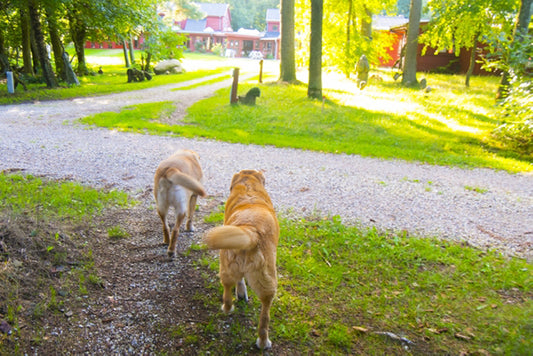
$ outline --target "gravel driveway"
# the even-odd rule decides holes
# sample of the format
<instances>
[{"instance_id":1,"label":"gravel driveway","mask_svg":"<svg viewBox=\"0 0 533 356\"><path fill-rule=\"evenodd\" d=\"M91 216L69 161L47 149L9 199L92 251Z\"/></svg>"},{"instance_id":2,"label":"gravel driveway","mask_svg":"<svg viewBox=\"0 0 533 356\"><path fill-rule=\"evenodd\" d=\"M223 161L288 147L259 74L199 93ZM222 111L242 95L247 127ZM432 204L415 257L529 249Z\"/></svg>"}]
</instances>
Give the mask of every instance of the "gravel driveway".
<instances>
[{"instance_id":1,"label":"gravel driveway","mask_svg":"<svg viewBox=\"0 0 533 356\"><path fill-rule=\"evenodd\" d=\"M123 106L137 103L172 100L178 105L176 116L182 115L190 104L209 95L219 88L231 85L231 79L220 83L184 91L170 91L174 87L190 85L190 82L125 93L89 98L0 106L0 170L22 170L27 173L42 174L56 178L66 177L99 187L110 187L127 190L135 194L143 193L152 188L153 173L159 161L181 148L195 149L200 155L206 178L206 188L210 195L222 200L226 199L232 174L244 168L264 169L267 180L267 188L278 210L296 216L304 216L315 213L340 215L345 223L375 226L379 229L403 230L412 235L435 236L461 240L482 248L493 248L508 254L533 259L533 176L529 174L513 174L485 169L462 169L427 165L394 160L383 160L342 154L338 155L271 147L235 144L205 140L153 136L119 132L83 126L75 120L97 112L118 110ZM481 188L480 192L465 187Z\"/></svg>"}]
</instances>

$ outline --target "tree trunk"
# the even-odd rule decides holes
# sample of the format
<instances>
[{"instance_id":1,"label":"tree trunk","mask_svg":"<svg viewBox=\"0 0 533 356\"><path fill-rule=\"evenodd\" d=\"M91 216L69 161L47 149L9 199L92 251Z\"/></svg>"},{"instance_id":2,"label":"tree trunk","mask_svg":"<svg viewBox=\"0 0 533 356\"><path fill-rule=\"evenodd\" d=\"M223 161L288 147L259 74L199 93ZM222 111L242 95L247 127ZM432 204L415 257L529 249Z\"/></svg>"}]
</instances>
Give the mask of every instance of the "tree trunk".
<instances>
[{"instance_id":1,"label":"tree trunk","mask_svg":"<svg viewBox=\"0 0 533 356\"><path fill-rule=\"evenodd\" d=\"M513 41L523 41L523 36L528 33L529 24L531 16L531 7L533 0L522 0L514 33ZM502 75L497 94L496 99L502 99L508 96L510 91L510 84L509 73L505 70Z\"/></svg>"},{"instance_id":2,"label":"tree trunk","mask_svg":"<svg viewBox=\"0 0 533 356\"><path fill-rule=\"evenodd\" d=\"M31 39L29 19L27 9L20 7L21 32L22 38L21 37L22 44L23 66L23 73L33 76L34 75L34 71L32 63L31 46Z\"/></svg>"},{"instance_id":3,"label":"tree trunk","mask_svg":"<svg viewBox=\"0 0 533 356\"><path fill-rule=\"evenodd\" d=\"M350 73L353 69L353 62L351 58L352 57L351 50L351 29L352 23L353 5L353 1L351 0L349 2L349 7L347 15L346 30L345 54L344 65L344 73L348 79Z\"/></svg>"},{"instance_id":4,"label":"tree trunk","mask_svg":"<svg viewBox=\"0 0 533 356\"><path fill-rule=\"evenodd\" d=\"M71 10L69 13L69 24L71 37L73 41L78 62L77 69L77 74L82 76L90 74L88 70L85 57L84 46L87 32L85 23L78 16L78 10Z\"/></svg>"},{"instance_id":5,"label":"tree trunk","mask_svg":"<svg viewBox=\"0 0 533 356\"><path fill-rule=\"evenodd\" d=\"M321 74L322 70L322 31L323 9L323 0L311 0L311 25L310 48L309 69L308 98L322 99L322 78Z\"/></svg>"},{"instance_id":6,"label":"tree trunk","mask_svg":"<svg viewBox=\"0 0 533 356\"><path fill-rule=\"evenodd\" d=\"M135 64L134 49L134 44L132 36L130 34L129 43L129 52L130 60L132 65Z\"/></svg>"},{"instance_id":7,"label":"tree trunk","mask_svg":"<svg viewBox=\"0 0 533 356\"><path fill-rule=\"evenodd\" d=\"M151 59L152 55L151 52L147 52L146 57L146 61L145 65L143 69L144 71L148 72L150 71L150 67Z\"/></svg>"},{"instance_id":8,"label":"tree trunk","mask_svg":"<svg viewBox=\"0 0 533 356\"><path fill-rule=\"evenodd\" d=\"M41 72L41 66L39 62L39 57L38 50L35 37L34 32L31 28L31 22L29 22L30 26L30 46L31 50L32 66L32 70L34 74L40 74ZM28 21L30 21L29 16L28 17Z\"/></svg>"},{"instance_id":9,"label":"tree trunk","mask_svg":"<svg viewBox=\"0 0 533 356\"><path fill-rule=\"evenodd\" d=\"M470 59L469 63L469 67L466 74L465 85L467 87L469 87L470 79L473 73L475 66L475 62L478 44L477 35L476 36L474 40L474 44L471 51Z\"/></svg>"},{"instance_id":10,"label":"tree trunk","mask_svg":"<svg viewBox=\"0 0 533 356\"><path fill-rule=\"evenodd\" d=\"M5 44L4 33L3 29L0 29L0 72L3 73L8 70L10 69L9 62L6 50L5 49Z\"/></svg>"},{"instance_id":11,"label":"tree trunk","mask_svg":"<svg viewBox=\"0 0 533 356\"><path fill-rule=\"evenodd\" d=\"M372 14L371 10L364 6L365 14L367 15L362 18L361 27L361 33L364 38L365 36L367 40L372 40Z\"/></svg>"},{"instance_id":12,"label":"tree trunk","mask_svg":"<svg viewBox=\"0 0 533 356\"><path fill-rule=\"evenodd\" d=\"M405 86L412 86L417 84L416 72L418 48L418 41L422 4L422 0L411 0L409 20L409 24L407 34L407 38L405 54L404 71L403 69L402 84Z\"/></svg>"},{"instance_id":13,"label":"tree trunk","mask_svg":"<svg viewBox=\"0 0 533 356\"><path fill-rule=\"evenodd\" d=\"M61 80L66 81L67 79L65 68L65 64L63 61L63 56L64 48L60 37L56 19L54 15L51 10L47 10L46 13L48 24L50 38L54 55L55 66L57 75Z\"/></svg>"},{"instance_id":14,"label":"tree trunk","mask_svg":"<svg viewBox=\"0 0 533 356\"><path fill-rule=\"evenodd\" d=\"M130 61L128 55L127 43L125 39L122 39L123 47L123 53L125 61L125 64L126 68L132 67L131 66Z\"/></svg>"},{"instance_id":15,"label":"tree trunk","mask_svg":"<svg viewBox=\"0 0 533 356\"><path fill-rule=\"evenodd\" d=\"M295 52L295 37L294 32L295 22L294 17L295 11L294 4L294 0L281 0L281 45L280 52L281 56L280 63L280 80L287 82L296 82Z\"/></svg>"},{"instance_id":16,"label":"tree trunk","mask_svg":"<svg viewBox=\"0 0 533 356\"><path fill-rule=\"evenodd\" d=\"M48 88L54 88L58 86L57 81L51 66L48 56L41 25L39 18L39 14L35 0L29 1L29 12L31 25L34 35L37 47L39 59L41 65L43 77Z\"/></svg>"}]
</instances>

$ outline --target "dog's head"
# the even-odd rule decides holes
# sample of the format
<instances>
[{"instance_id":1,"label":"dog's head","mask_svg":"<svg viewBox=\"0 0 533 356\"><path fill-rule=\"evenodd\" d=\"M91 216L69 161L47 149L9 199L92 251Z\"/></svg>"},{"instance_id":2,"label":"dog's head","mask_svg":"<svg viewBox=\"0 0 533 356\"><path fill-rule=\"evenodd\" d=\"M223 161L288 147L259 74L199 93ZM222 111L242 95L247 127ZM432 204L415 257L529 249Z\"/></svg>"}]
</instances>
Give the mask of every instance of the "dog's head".
<instances>
[{"instance_id":1,"label":"dog's head","mask_svg":"<svg viewBox=\"0 0 533 356\"><path fill-rule=\"evenodd\" d=\"M234 175L231 182L230 192L236 184L245 184L254 185L259 184L264 187L265 183L265 178L262 171L256 170L242 170Z\"/></svg>"},{"instance_id":2,"label":"dog's head","mask_svg":"<svg viewBox=\"0 0 533 356\"><path fill-rule=\"evenodd\" d=\"M260 97L260 89L257 87L253 87L247 92L246 96L249 97L251 96L256 97Z\"/></svg>"}]
</instances>

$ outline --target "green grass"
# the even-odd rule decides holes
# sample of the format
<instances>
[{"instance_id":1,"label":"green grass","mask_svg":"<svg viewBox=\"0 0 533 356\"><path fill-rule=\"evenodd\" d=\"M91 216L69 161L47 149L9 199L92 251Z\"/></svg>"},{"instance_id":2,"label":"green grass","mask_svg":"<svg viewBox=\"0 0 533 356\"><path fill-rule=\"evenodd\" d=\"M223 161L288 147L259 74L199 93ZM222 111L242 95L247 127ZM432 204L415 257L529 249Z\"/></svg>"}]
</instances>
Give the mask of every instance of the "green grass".
<instances>
[{"instance_id":1,"label":"green grass","mask_svg":"<svg viewBox=\"0 0 533 356\"><path fill-rule=\"evenodd\" d=\"M402 344L379 333L388 332L413 342L409 347L413 354L467 354L484 351L496 355L526 355L533 347L533 291L532 266L521 259L503 257L497 254L434 239L385 234L343 225L338 217L324 219L296 220L280 219L281 232L278 253L279 288L271 313L271 337L274 343L296 354L361 354L371 355L384 354L406 354ZM246 317L257 322L260 305L254 297L251 310ZM252 344L256 335L250 330L244 338Z\"/></svg>"},{"instance_id":2,"label":"green grass","mask_svg":"<svg viewBox=\"0 0 533 356\"><path fill-rule=\"evenodd\" d=\"M24 214L29 214L44 218L67 219L78 221L100 213L106 208L112 206L124 207L133 203L126 193L118 191L106 192L89 188L73 182L57 182L49 181L30 175L25 176L19 175L8 175L1 173L0 178L0 212L9 210L13 214L17 215Z\"/></svg>"}]
</instances>

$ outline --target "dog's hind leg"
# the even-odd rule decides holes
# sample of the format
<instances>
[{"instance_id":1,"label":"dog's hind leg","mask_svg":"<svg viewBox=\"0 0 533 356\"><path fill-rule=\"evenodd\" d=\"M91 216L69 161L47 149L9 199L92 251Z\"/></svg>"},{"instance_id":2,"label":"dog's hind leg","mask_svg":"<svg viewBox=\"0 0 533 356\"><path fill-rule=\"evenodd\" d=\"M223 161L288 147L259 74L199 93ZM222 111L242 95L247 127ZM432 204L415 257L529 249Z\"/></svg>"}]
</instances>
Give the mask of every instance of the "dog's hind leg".
<instances>
[{"instance_id":1,"label":"dog's hind leg","mask_svg":"<svg viewBox=\"0 0 533 356\"><path fill-rule=\"evenodd\" d=\"M176 252L176 248L179 232L180 227L184 219L186 214L184 213L178 213L177 215L176 224L173 228L167 253L170 258L174 257Z\"/></svg>"},{"instance_id":2,"label":"dog's hind leg","mask_svg":"<svg viewBox=\"0 0 533 356\"><path fill-rule=\"evenodd\" d=\"M196 207L197 197L197 196L198 195L194 194L190 196L189 204L187 218L186 227L186 231L193 231L193 227L192 223L193 215Z\"/></svg>"},{"instance_id":3,"label":"dog's hind leg","mask_svg":"<svg viewBox=\"0 0 533 356\"><path fill-rule=\"evenodd\" d=\"M243 300L247 302L248 300L247 289L246 285L245 280L243 277L238 283L237 281L236 290L237 300Z\"/></svg>"},{"instance_id":4,"label":"dog's hind leg","mask_svg":"<svg viewBox=\"0 0 533 356\"><path fill-rule=\"evenodd\" d=\"M270 310L272 303L274 295L273 294L269 294L260 298L262 305L260 315L259 325L258 332L258 338L256 342L256 346L260 349L268 349L272 347L272 344L269 338L268 333L270 317Z\"/></svg>"},{"instance_id":5,"label":"dog's hind leg","mask_svg":"<svg viewBox=\"0 0 533 356\"><path fill-rule=\"evenodd\" d=\"M226 283L222 282L223 284L224 289L223 296L223 304L221 308L221 310L225 313L229 313L233 311L233 309L234 311L232 290L235 285L234 283Z\"/></svg>"},{"instance_id":6,"label":"dog's hind leg","mask_svg":"<svg viewBox=\"0 0 533 356\"><path fill-rule=\"evenodd\" d=\"M170 241L170 237L169 228L166 217L167 213L168 212L163 210L159 208L158 209L158 215L159 215L162 222L163 228L162 226L164 241L162 242L166 245L168 245Z\"/></svg>"}]
</instances>

